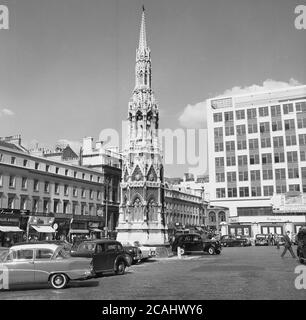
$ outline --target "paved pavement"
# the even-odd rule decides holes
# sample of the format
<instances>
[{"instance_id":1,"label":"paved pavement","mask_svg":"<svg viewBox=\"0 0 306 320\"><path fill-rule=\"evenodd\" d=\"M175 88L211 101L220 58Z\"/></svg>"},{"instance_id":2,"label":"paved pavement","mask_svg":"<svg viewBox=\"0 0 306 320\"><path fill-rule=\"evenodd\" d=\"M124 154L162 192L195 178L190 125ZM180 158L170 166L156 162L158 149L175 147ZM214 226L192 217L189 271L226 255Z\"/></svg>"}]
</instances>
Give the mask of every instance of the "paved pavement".
<instances>
[{"instance_id":1,"label":"paved pavement","mask_svg":"<svg viewBox=\"0 0 306 320\"><path fill-rule=\"evenodd\" d=\"M155 259L129 268L124 276L108 276L84 282L72 282L66 290L54 290L45 286L33 289L0 292L0 300L11 299L83 299L101 299L105 300L136 299L142 300L167 299L183 300L196 299L206 300L213 299L306 299L306 289L297 290L294 285L294 281L297 276L294 272L295 267L300 264L289 255L282 259L280 256L282 249L278 250L274 247L241 247L237 248L224 248L220 256L199 255L185 256L180 261L176 257Z\"/></svg>"}]
</instances>

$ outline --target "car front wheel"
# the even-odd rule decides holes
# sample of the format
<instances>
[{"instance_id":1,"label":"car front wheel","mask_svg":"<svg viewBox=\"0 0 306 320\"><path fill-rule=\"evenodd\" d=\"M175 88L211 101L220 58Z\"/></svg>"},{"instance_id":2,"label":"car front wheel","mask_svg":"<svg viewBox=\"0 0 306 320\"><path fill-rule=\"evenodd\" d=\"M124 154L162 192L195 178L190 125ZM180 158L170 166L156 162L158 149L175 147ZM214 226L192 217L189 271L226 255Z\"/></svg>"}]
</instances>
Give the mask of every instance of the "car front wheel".
<instances>
[{"instance_id":1,"label":"car front wheel","mask_svg":"<svg viewBox=\"0 0 306 320\"><path fill-rule=\"evenodd\" d=\"M211 255L213 255L215 252L214 248L212 247L211 246L208 250L208 253Z\"/></svg>"},{"instance_id":2,"label":"car front wheel","mask_svg":"<svg viewBox=\"0 0 306 320\"><path fill-rule=\"evenodd\" d=\"M116 274L119 275L123 275L125 273L125 269L126 267L124 261L120 260L122 261L118 262L116 270Z\"/></svg>"},{"instance_id":3,"label":"car front wheel","mask_svg":"<svg viewBox=\"0 0 306 320\"><path fill-rule=\"evenodd\" d=\"M64 274L55 274L51 276L50 281L51 284L54 289L63 289L67 286L68 282L68 279L66 275Z\"/></svg>"},{"instance_id":4,"label":"car front wheel","mask_svg":"<svg viewBox=\"0 0 306 320\"><path fill-rule=\"evenodd\" d=\"M216 250L216 254L220 255L219 254L222 252L220 250Z\"/></svg>"}]
</instances>

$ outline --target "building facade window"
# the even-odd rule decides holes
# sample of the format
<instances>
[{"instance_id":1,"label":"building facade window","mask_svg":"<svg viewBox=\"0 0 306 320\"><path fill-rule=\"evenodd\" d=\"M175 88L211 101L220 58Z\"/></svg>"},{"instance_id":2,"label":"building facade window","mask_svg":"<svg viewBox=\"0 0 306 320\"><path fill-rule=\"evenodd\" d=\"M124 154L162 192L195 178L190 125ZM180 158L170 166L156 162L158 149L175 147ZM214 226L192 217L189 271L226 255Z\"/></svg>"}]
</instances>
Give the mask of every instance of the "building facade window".
<instances>
[{"instance_id":1,"label":"building facade window","mask_svg":"<svg viewBox=\"0 0 306 320\"><path fill-rule=\"evenodd\" d=\"M222 122L223 121L222 118L222 113L214 113L213 118L214 118L214 122Z\"/></svg>"},{"instance_id":2,"label":"building facade window","mask_svg":"<svg viewBox=\"0 0 306 320\"><path fill-rule=\"evenodd\" d=\"M261 141L261 147L263 148L267 148L271 147L271 139L269 138L262 138Z\"/></svg>"},{"instance_id":3,"label":"building facade window","mask_svg":"<svg viewBox=\"0 0 306 320\"><path fill-rule=\"evenodd\" d=\"M16 178L15 176L9 176L9 187L11 188L15 188Z\"/></svg>"},{"instance_id":4,"label":"building facade window","mask_svg":"<svg viewBox=\"0 0 306 320\"><path fill-rule=\"evenodd\" d=\"M225 182L225 174L223 173L216 173L216 182Z\"/></svg>"},{"instance_id":5,"label":"building facade window","mask_svg":"<svg viewBox=\"0 0 306 320\"><path fill-rule=\"evenodd\" d=\"M234 135L234 126L229 126L225 127L225 135L228 136Z\"/></svg>"},{"instance_id":6,"label":"building facade window","mask_svg":"<svg viewBox=\"0 0 306 320\"><path fill-rule=\"evenodd\" d=\"M45 193L49 193L50 189L50 183L46 181L44 187L44 191Z\"/></svg>"},{"instance_id":7,"label":"building facade window","mask_svg":"<svg viewBox=\"0 0 306 320\"><path fill-rule=\"evenodd\" d=\"M281 114L281 109L280 105L273 105L275 106L271 106L271 116L273 117L280 116Z\"/></svg>"},{"instance_id":8,"label":"building facade window","mask_svg":"<svg viewBox=\"0 0 306 320\"><path fill-rule=\"evenodd\" d=\"M248 171L239 171L239 181L248 181Z\"/></svg>"},{"instance_id":9,"label":"building facade window","mask_svg":"<svg viewBox=\"0 0 306 320\"><path fill-rule=\"evenodd\" d=\"M258 154L254 154L250 155L250 163L251 165L258 164L260 163L259 156Z\"/></svg>"},{"instance_id":10,"label":"building facade window","mask_svg":"<svg viewBox=\"0 0 306 320\"><path fill-rule=\"evenodd\" d=\"M240 120L245 119L245 110L236 110L236 120Z\"/></svg>"},{"instance_id":11,"label":"building facade window","mask_svg":"<svg viewBox=\"0 0 306 320\"><path fill-rule=\"evenodd\" d=\"M237 197L237 188L235 187L233 188L228 188L228 197L231 198Z\"/></svg>"},{"instance_id":12,"label":"building facade window","mask_svg":"<svg viewBox=\"0 0 306 320\"><path fill-rule=\"evenodd\" d=\"M269 116L269 110L267 106L265 107L260 107L259 110L259 116L262 117Z\"/></svg>"},{"instance_id":13,"label":"building facade window","mask_svg":"<svg viewBox=\"0 0 306 320\"><path fill-rule=\"evenodd\" d=\"M248 157L245 155L240 155L242 156L238 156L238 165L241 166L247 166L248 164Z\"/></svg>"},{"instance_id":14,"label":"building facade window","mask_svg":"<svg viewBox=\"0 0 306 320\"><path fill-rule=\"evenodd\" d=\"M239 190L239 196L242 197L249 197L249 187L240 187Z\"/></svg>"},{"instance_id":15,"label":"building facade window","mask_svg":"<svg viewBox=\"0 0 306 320\"><path fill-rule=\"evenodd\" d=\"M256 108L251 108L253 109L248 109L247 112L247 118L250 119L256 119L257 115Z\"/></svg>"},{"instance_id":16,"label":"building facade window","mask_svg":"<svg viewBox=\"0 0 306 320\"><path fill-rule=\"evenodd\" d=\"M39 190L39 181L38 180L34 180L33 187L34 191L38 192Z\"/></svg>"},{"instance_id":17,"label":"building facade window","mask_svg":"<svg viewBox=\"0 0 306 320\"><path fill-rule=\"evenodd\" d=\"M271 169L266 169L264 170L263 171L263 180L272 180L273 178L273 170Z\"/></svg>"},{"instance_id":18,"label":"building facade window","mask_svg":"<svg viewBox=\"0 0 306 320\"><path fill-rule=\"evenodd\" d=\"M274 187L272 186L266 186L262 187L264 188L264 196L273 196L274 191L273 190Z\"/></svg>"},{"instance_id":19,"label":"building facade window","mask_svg":"<svg viewBox=\"0 0 306 320\"><path fill-rule=\"evenodd\" d=\"M224 118L225 122L233 121L233 112L231 111L227 112L224 113Z\"/></svg>"},{"instance_id":20,"label":"building facade window","mask_svg":"<svg viewBox=\"0 0 306 320\"><path fill-rule=\"evenodd\" d=\"M288 114L294 112L293 105L292 103L288 104L283 104L283 112L284 114Z\"/></svg>"},{"instance_id":21,"label":"building facade window","mask_svg":"<svg viewBox=\"0 0 306 320\"><path fill-rule=\"evenodd\" d=\"M231 157L227 157L226 160L227 163L226 163L228 167L231 166L235 166L236 164L236 160L235 156L229 156Z\"/></svg>"},{"instance_id":22,"label":"building facade window","mask_svg":"<svg viewBox=\"0 0 306 320\"><path fill-rule=\"evenodd\" d=\"M276 163L280 163L285 162L285 157L283 152L275 152L274 155L274 162Z\"/></svg>"},{"instance_id":23,"label":"building facade window","mask_svg":"<svg viewBox=\"0 0 306 320\"><path fill-rule=\"evenodd\" d=\"M249 134L256 133L258 132L258 128L257 124L249 124L248 127L248 132Z\"/></svg>"},{"instance_id":24,"label":"building facade window","mask_svg":"<svg viewBox=\"0 0 306 320\"><path fill-rule=\"evenodd\" d=\"M216 197L219 198L225 198L225 188L216 188Z\"/></svg>"}]
</instances>

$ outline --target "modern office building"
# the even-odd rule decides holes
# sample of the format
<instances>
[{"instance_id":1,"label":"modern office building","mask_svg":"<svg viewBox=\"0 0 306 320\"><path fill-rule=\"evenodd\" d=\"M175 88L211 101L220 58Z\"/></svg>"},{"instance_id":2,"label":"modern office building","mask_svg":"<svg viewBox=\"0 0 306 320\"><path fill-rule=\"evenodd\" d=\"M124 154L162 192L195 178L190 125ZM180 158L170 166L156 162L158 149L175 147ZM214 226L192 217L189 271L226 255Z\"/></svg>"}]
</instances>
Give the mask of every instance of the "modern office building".
<instances>
[{"instance_id":1,"label":"modern office building","mask_svg":"<svg viewBox=\"0 0 306 320\"><path fill-rule=\"evenodd\" d=\"M299 86L279 90L209 99L207 101L209 172L209 182L210 204L229 208L229 225L223 229L230 233L250 234L265 233L281 233L287 230L294 232L305 222L306 206L302 207L300 199L299 206L288 210L277 210L273 202L277 195L284 195L288 202L294 205L294 199L299 199L301 194L306 192L306 86Z\"/></svg>"}]
</instances>

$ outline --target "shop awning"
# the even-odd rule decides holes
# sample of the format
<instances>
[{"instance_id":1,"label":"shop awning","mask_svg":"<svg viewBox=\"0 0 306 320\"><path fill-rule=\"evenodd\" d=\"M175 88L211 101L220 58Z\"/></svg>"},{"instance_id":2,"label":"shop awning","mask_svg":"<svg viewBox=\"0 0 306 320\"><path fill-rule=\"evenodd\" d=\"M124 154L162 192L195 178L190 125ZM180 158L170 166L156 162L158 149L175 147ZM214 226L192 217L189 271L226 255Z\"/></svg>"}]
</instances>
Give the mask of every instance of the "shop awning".
<instances>
[{"instance_id":1,"label":"shop awning","mask_svg":"<svg viewBox=\"0 0 306 320\"><path fill-rule=\"evenodd\" d=\"M3 232L22 232L24 231L19 228L20 227L14 226L0 226L0 231Z\"/></svg>"},{"instance_id":2,"label":"shop awning","mask_svg":"<svg viewBox=\"0 0 306 320\"><path fill-rule=\"evenodd\" d=\"M56 231L50 226L36 226L32 225L31 227L33 228L37 231L41 233L55 233Z\"/></svg>"},{"instance_id":3,"label":"shop awning","mask_svg":"<svg viewBox=\"0 0 306 320\"><path fill-rule=\"evenodd\" d=\"M89 230L81 229L70 229L69 233L71 234L73 233L78 234L76 233L83 234L88 234L89 232Z\"/></svg>"},{"instance_id":4,"label":"shop awning","mask_svg":"<svg viewBox=\"0 0 306 320\"><path fill-rule=\"evenodd\" d=\"M97 228L93 228L89 230L92 232L102 232L102 230Z\"/></svg>"}]
</instances>

